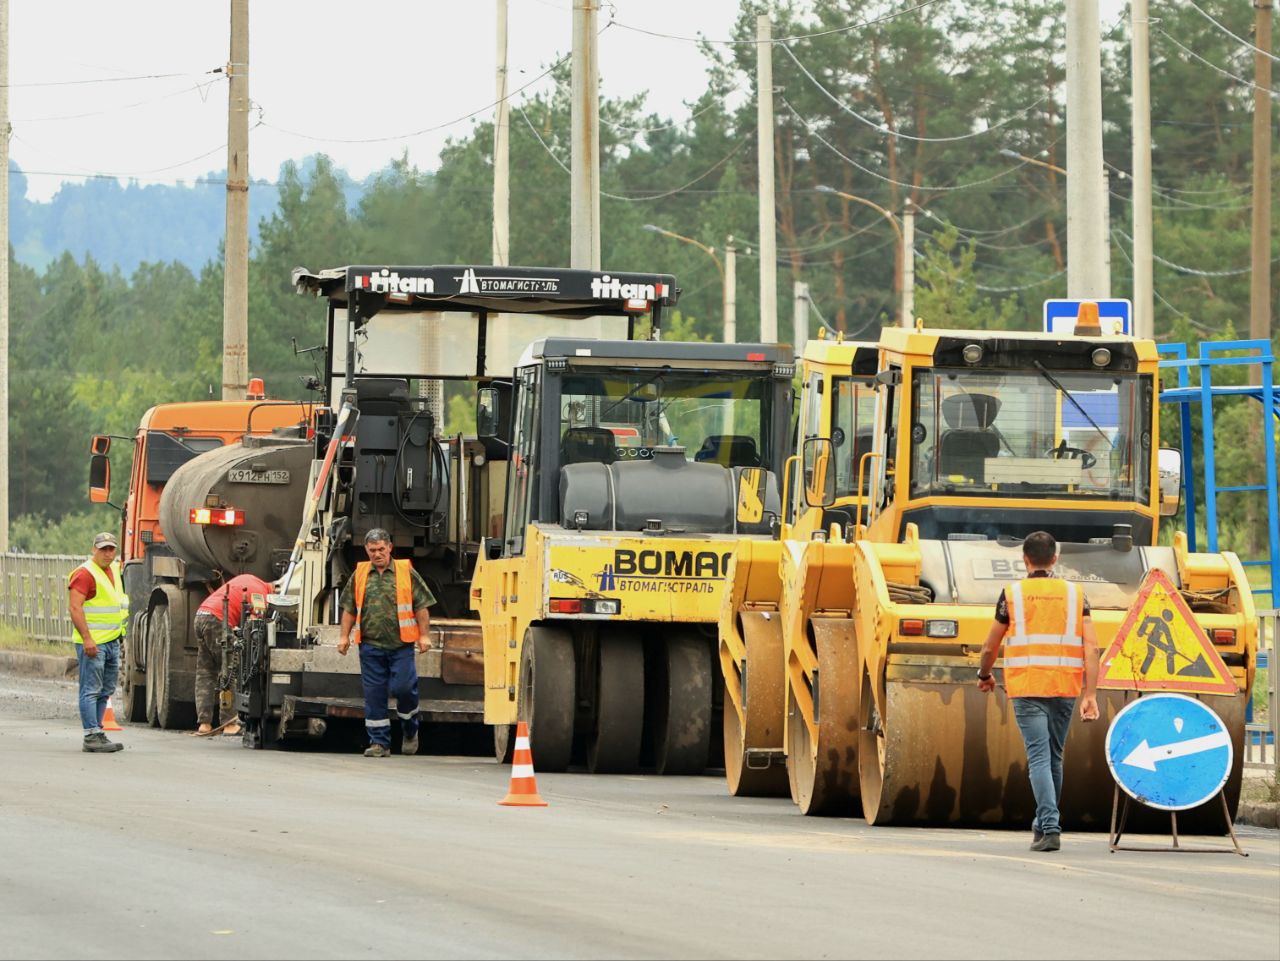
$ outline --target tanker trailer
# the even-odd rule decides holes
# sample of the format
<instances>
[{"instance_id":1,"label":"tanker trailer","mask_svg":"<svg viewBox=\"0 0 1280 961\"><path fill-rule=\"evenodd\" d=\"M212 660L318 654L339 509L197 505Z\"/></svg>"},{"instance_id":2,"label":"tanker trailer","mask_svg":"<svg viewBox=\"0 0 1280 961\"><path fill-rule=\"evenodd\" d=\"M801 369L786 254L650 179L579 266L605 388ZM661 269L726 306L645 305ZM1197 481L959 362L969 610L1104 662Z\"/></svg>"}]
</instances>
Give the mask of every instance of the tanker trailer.
<instances>
[{"instance_id":1,"label":"tanker trailer","mask_svg":"<svg viewBox=\"0 0 1280 961\"><path fill-rule=\"evenodd\" d=\"M153 558L154 583L137 630L141 644L139 661L147 676L148 717L161 728L191 727L195 721L194 688L196 641L193 629L194 614L204 599L224 581L239 574L252 574L270 582L280 575L287 561L305 498L312 444L293 430L290 436L246 436L241 442L201 454L176 470L162 492L159 508L160 527L165 537L164 549Z\"/></svg>"}]
</instances>

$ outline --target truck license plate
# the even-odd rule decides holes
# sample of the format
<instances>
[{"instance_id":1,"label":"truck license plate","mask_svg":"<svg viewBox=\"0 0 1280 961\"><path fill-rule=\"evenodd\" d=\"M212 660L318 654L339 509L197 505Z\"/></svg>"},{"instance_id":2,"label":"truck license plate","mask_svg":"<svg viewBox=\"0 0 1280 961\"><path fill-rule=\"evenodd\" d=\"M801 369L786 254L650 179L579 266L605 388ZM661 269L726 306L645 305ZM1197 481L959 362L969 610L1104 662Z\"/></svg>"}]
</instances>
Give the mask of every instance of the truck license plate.
<instances>
[{"instance_id":1,"label":"truck license plate","mask_svg":"<svg viewBox=\"0 0 1280 961\"><path fill-rule=\"evenodd\" d=\"M239 468L228 470L228 481L235 483L280 484L290 484L290 472L286 470L271 470L258 472L248 469Z\"/></svg>"}]
</instances>

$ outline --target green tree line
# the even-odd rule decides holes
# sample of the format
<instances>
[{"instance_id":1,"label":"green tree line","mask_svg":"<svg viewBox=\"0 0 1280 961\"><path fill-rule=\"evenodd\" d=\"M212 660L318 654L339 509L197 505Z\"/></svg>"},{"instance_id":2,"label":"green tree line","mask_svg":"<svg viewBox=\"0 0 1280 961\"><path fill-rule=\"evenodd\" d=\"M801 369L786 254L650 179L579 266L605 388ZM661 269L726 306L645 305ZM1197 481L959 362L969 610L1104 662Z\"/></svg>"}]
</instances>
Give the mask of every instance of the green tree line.
<instances>
[{"instance_id":1,"label":"green tree line","mask_svg":"<svg viewBox=\"0 0 1280 961\"><path fill-rule=\"evenodd\" d=\"M895 315L901 261L894 231L880 214L825 191L833 187L900 212L909 201L917 206L916 312L934 326L1039 329L1042 300L1066 294L1065 179L1049 166L1065 163L1064 29L1061 5L1027 0L944 0L924 6L903 0L782 0L768 5L779 41L773 49L780 337L791 339L791 281L806 281L820 320L851 338L870 338ZM86 514L87 437L96 431L129 436L148 405L208 397L220 381L222 267L218 257L196 272L173 262L144 263L127 276L102 262L62 255L41 271L12 265L11 499L17 543L41 551L113 520L105 508ZM606 269L658 270L675 274L682 289L678 336L718 339L722 334L720 273L706 253L644 228L651 224L695 238L722 254L731 236L738 251L738 339L759 336L756 171L755 45L669 39L670 56L706 59L706 89L690 91L682 117L658 116L638 97L601 103L602 259ZM1186 4L1153 0L1152 77L1157 339L1184 341L1238 336L1248 330L1252 52ZM356 263L488 263L490 256L492 125L482 121L447 144L433 172L396 158L350 203L350 179L323 155L284 167L276 208L259 222L250 267L250 367L275 397L301 397L313 355L295 356L291 343L310 347L323 341L323 307L290 289L290 270ZM511 263L565 264L569 257L569 74L565 65L511 105ZM1112 293L1130 295L1130 131L1127 24L1118 24L1104 42L1105 154L1111 171ZM1241 37L1249 35L1251 7L1226 0L1201 0L1200 7ZM1257 456L1240 444L1218 456L1224 477L1257 473ZM746 1L726 39L753 40L759 3ZM1248 528L1244 507L1226 510L1228 523ZM452 420L465 423L468 404L452 399ZM128 462L116 457L117 489Z\"/></svg>"}]
</instances>

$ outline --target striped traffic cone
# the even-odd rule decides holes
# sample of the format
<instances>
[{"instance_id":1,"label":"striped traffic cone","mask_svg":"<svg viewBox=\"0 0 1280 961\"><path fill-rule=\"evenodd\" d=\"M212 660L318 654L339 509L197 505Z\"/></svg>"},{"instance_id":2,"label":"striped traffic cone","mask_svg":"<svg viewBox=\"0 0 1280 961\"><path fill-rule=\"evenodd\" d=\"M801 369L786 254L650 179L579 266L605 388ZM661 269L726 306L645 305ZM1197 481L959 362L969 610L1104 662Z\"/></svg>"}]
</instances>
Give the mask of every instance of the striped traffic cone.
<instances>
[{"instance_id":1,"label":"striped traffic cone","mask_svg":"<svg viewBox=\"0 0 1280 961\"><path fill-rule=\"evenodd\" d=\"M118 732L124 730L117 722L111 702L109 697L104 715L103 726L104 731Z\"/></svg>"},{"instance_id":2,"label":"striped traffic cone","mask_svg":"<svg viewBox=\"0 0 1280 961\"><path fill-rule=\"evenodd\" d=\"M544 807L548 806L538 793L529 738L527 722L519 722L513 756L509 793L499 804L505 806L517 806Z\"/></svg>"}]
</instances>

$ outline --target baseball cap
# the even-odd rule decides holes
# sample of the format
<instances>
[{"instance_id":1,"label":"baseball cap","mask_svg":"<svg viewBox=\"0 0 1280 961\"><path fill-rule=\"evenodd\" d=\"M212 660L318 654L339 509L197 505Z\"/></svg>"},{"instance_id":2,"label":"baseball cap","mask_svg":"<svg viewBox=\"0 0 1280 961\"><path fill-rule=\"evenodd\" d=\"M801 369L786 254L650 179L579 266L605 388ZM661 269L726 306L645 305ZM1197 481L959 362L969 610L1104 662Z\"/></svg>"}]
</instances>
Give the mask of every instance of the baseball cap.
<instances>
[{"instance_id":1,"label":"baseball cap","mask_svg":"<svg viewBox=\"0 0 1280 961\"><path fill-rule=\"evenodd\" d=\"M93 548L97 549L108 546L118 548L117 539L115 535L109 532L102 532L95 535L93 539Z\"/></svg>"}]
</instances>

